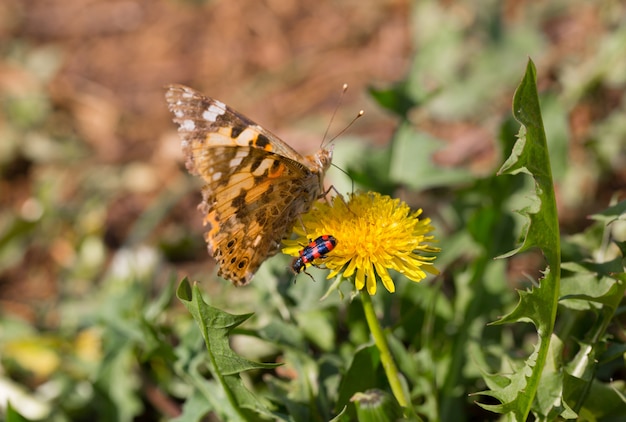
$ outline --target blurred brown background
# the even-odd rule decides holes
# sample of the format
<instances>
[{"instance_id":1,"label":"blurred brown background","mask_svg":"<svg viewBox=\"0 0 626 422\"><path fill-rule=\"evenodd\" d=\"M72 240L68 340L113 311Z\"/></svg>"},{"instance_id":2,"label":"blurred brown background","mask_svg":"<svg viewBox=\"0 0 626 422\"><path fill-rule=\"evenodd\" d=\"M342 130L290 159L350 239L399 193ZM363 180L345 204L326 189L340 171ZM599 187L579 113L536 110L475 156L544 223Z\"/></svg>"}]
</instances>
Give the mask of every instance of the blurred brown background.
<instances>
[{"instance_id":1,"label":"blurred brown background","mask_svg":"<svg viewBox=\"0 0 626 422\"><path fill-rule=\"evenodd\" d=\"M344 82L351 86L335 119L335 134L363 107L368 113L351 131L366 135L375 142L386 142L395 123L368 100L364 88L372 84L386 85L403 77L412 55L409 43L409 1L395 1L192 1L10 0L0 3L0 37L3 46L0 61L0 130L2 134L0 196L5 234L0 270L0 293L5 309L32 316L28 300L46 300L60 291L59 279L86 290L110 263L112 252L131 242L134 225L141 215L161 206L156 202L167 189L186 184L179 142L163 98L164 84L184 83L225 102L277 133L302 152L312 153L318 148ZM200 216L195 210L200 193L193 191L172 202L153 228L140 232L153 243L165 237L175 243L181 235L176 228L181 222L197 232L197 241L202 241ZM201 246L200 264L210 269L212 263Z\"/></svg>"},{"instance_id":2,"label":"blurred brown background","mask_svg":"<svg viewBox=\"0 0 626 422\"><path fill-rule=\"evenodd\" d=\"M402 77L410 57L407 26L408 2L404 1L206 1L71 1L11 1L4 3L2 36L17 38L54 56L53 73L45 83L53 98L55 106L68 109L72 122L100 159L112 161L149 158L146 154L158 150L154 143L172 128L163 103L163 85L174 82L188 84L236 107L269 127L288 126L288 121L326 111L321 108L333 104L343 83L349 83L353 92L360 93L366 83L394 81ZM27 69L15 68L5 61L0 81L4 93L37 89L42 80Z\"/></svg>"}]
</instances>

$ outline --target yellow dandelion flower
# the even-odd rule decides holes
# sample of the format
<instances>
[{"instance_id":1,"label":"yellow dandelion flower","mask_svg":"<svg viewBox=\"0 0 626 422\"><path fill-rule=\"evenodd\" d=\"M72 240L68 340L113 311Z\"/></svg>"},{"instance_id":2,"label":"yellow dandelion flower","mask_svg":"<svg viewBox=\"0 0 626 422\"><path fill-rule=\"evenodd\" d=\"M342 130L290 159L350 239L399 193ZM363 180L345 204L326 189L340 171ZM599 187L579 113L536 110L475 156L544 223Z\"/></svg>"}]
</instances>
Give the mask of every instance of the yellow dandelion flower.
<instances>
[{"instance_id":1,"label":"yellow dandelion flower","mask_svg":"<svg viewBox=\"0 0 626 422\"><path fill-rule=\"evenodd\" d=\"M316 265L322 265L331 270L328 278L334 277L341 273L346 279L355 275L355 288L360 290L366 287L369 294L373 296L376 292L378 277L389 292L395 292L395 286L389 273L390 269L397 271L411 280L418 282L426 277L426 272L433 274L440 273L431 263L436 257L422 255L439 252L439 248L426 244L434 241L434 236L428 234L434 230L428 218L419 218L423 210L412 211L406 203L374 192L350 194L347 204L341 197L334 197L330 203L318 202L312 210L302 218L303 225L296 224L294 231L299 238L284 241L283 253L294 256L299 256L299 251L313 239L325 235L333 235L337 240L337 245L325 258L312 261Z\"/></svg>"}]
</instances>

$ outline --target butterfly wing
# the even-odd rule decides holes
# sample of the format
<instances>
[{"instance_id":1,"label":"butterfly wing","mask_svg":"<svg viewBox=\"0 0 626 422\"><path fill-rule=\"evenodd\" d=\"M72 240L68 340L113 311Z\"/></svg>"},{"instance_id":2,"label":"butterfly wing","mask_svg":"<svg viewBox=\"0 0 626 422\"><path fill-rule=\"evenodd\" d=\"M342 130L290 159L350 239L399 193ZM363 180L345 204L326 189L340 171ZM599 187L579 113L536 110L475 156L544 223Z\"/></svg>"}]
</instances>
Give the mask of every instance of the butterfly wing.
<instances>
[{"instance_id":1,"label":"butterfly wing","mask_svg":"<svg viewBox=\"0 0 626 422\"><path fill-rule=\"evenodd\" d=\"M320 192L318 177L302 164L256 148L242 147L215 146L200 160L202 169L213 169L206 173L207 185L202 189L203 199L200 207L205 216L205 223L210 228L206 235L209 251L220 265L219 275L230 280L236 285L244 285L248 283L264 260L278 251L282 239L290 230L299 215L308 211ZM237 166L230 165L234 161L240 162Z\"/></svg>"},{"instance_id":2,"label":"butterfly wing","mask_svg":"<svg viewBox=\"0 0 626 422\"><path fill-rule=\"evenodd\" d=\"M275 135L261 126L217 100L205 96L201 93L191 88L181 85L168 85L166 93L166 99L169 109L174 115L174 120L179 126L179 132L183 138L183 148L188 158L192 157L187 150L194 141L206 143L212 145L233 145L256 148L275 153L301 163L306 163L306 159ZM192 173L196 173L194 163L187 161L187 167Z\"/></svg>"},{"instance_id":3,"label":"butterfly wing","mask_svg":"<svg viewBox=\"0 0 626 422\"><path fill-rule=\"evenodd\" d=\"M206 183L202 191L203 200L199 207L205 216L204 223L210 227L205 235L209 251L219 264L219 275L230 280L236 285L246 285L264 260L277 252L281 240L291 228L299 215L308 211L312 203L320 194L322 177L327 167L325 161L321 167L317 161L306 159L274 135L220 102L206 97L194 90L180 85L168 86L166 97L170 109L179 128L189 171L202 177ZM324 151L323 158L330 154Z\"/></svg>"}]
</instances>

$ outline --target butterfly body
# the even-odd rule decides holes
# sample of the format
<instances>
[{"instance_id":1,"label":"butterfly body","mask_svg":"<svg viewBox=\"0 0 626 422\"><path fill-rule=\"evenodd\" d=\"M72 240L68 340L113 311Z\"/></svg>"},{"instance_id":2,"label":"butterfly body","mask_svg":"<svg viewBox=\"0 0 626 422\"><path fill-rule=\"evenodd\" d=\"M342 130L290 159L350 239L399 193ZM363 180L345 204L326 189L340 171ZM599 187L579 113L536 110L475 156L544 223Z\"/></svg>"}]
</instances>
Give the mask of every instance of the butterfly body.
<instances>
[{"instance_id":1,"label":"butterfly body","mask_svg":"<svg viewBox=\"0 0 626 422\"><path fill-rule=\"evenodd\" d=\"M294 259L291 265L291 269L296 273L300 273L304 268L305 270L307 264L311 264L316 259L325 258L328 253L334 249L337 243L336 238L331 235L323 235L313 240L304 248L299 253L299 257Z\"/></svg>"},{"instance_id":2,"label":"butterfly body","mask_svg":"<svg viewBox=\"0 0 626 422\"><path fill-rule=\"evenodd\" d=\"M219 264L218 275L231 281L238 286L248 284L264 260L276 253L283 238L289 233L298 217L307 212L323 192L323 177L332 160L332 150L322 149L313 156L302 156L272 133L220 102L183 85L171 85L167 87L166 99L182 140L182 146L189 172L200 176L205 182L199 207L204 216L204 225L209 227L205 235L209 252Z\"/></svg>"}]
</instances>

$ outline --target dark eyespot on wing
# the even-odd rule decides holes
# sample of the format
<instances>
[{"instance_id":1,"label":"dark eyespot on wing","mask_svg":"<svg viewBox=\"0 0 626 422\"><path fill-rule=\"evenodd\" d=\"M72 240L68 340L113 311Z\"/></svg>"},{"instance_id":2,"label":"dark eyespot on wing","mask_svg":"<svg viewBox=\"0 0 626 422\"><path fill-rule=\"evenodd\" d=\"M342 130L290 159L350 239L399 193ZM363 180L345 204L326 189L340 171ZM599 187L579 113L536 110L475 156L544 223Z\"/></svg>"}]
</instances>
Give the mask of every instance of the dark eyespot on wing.
<instances>
[{"instance_id":1,"label":"dark eyespot on wing","mask_svg":"<svg viewBox=\"0 0 626 422\"><path fill-rule=\"evenodd\" d=\"M245 126L240 125L236 125L231 128L231 135L233 138L237 138L246 128Z\"/></svg>"},{"instance_id":2,"label":"dark eyespot on wing","mask_svg":"<svg viewBox=\"0 0 626 422\"><path fill-rule=\"evenodd\" d=\"M270 141L265 135L261 134L259 134L256 140L256 143L255 143L258 148L267 149L266 147L269 145L270 145ZM268 149L271 150L271 149L272 148Z\"/></svg>"}]
</instances>

